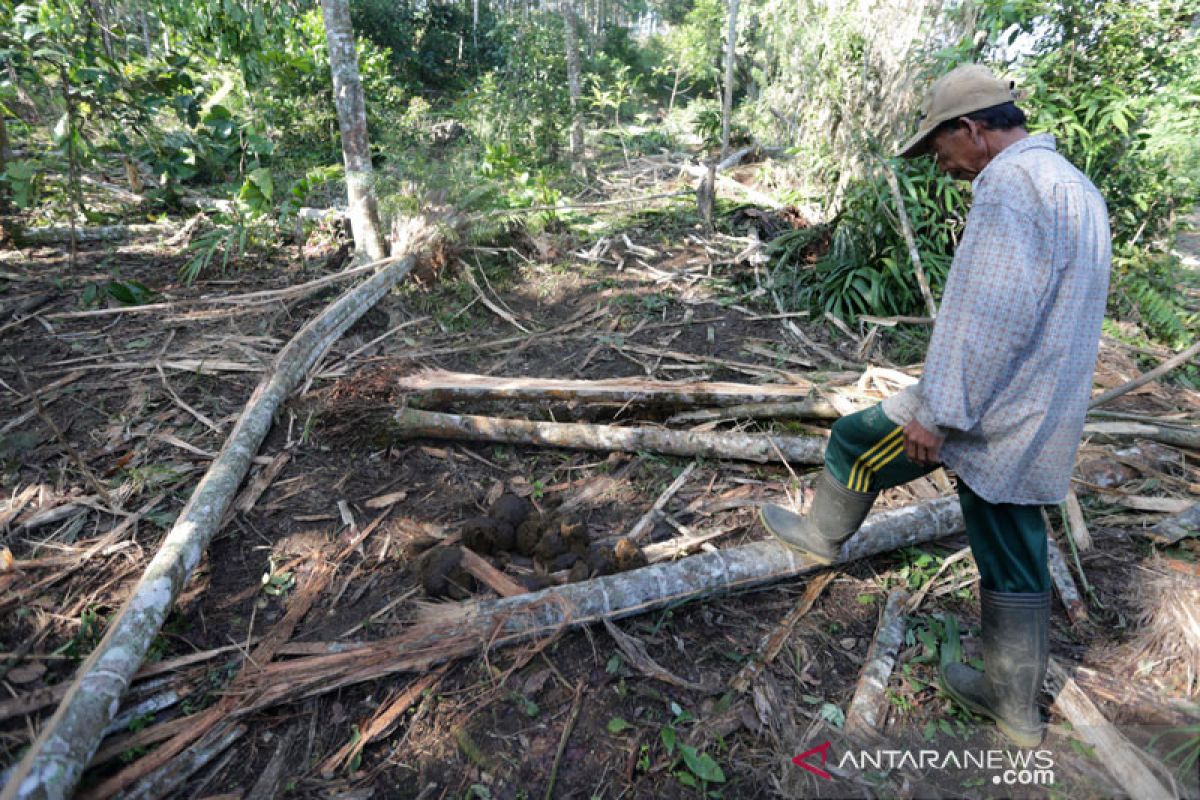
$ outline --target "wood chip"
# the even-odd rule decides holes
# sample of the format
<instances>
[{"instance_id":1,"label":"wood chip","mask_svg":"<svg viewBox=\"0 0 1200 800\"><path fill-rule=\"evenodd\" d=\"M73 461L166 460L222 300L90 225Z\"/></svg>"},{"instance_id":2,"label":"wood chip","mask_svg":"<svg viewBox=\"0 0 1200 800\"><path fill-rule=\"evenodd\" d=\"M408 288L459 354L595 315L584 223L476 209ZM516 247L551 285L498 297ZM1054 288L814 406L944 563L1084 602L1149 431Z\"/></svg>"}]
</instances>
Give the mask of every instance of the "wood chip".
<instances>
[{"instance_id":1,"label":"wood chip","mask_svg":"<svg viewBox=\"0 0 1200 800\"><path fill-rule=\"evenodd\" d=\"M366 508L375 510L389 507L406 499L408 495L406 491L400 491L378 496L365 501L364 505Z\"/></svg>"},{"instance_id":2,"label":"wood chip","mask_svg":"<svg viewBox=\"0 0 1200 800\"><path fill-rule=\"evenodd\" d=\"M460 565L466 571L503 597L509 597L527 593L528 589L510 577L501 572L485 559L466 547L461 547Z\"/></svg>"}]
</instances>

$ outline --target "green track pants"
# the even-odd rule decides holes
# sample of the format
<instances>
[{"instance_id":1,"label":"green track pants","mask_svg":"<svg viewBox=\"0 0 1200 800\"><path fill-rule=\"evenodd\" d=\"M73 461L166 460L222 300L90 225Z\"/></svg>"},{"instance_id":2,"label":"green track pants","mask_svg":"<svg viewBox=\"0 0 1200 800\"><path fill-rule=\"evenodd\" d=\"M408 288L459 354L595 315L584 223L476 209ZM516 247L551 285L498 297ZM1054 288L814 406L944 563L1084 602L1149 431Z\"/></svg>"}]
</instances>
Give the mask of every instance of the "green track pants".
<instances>
[{"instance_id":1,"label":"green track pants","mask_svg":"<svg viewBox=\"0 0 1200 800\"><path fill-rule=\"evenodd\" d=\"M970 546L980 573L982 589L1010 593L1032 593L1050 591L1050 581L1047 562L1047 536L1040 506L989 502L978 496L959 477L958 490ZM885 415L880 404L841 419L834 424L825 459L826 466L834 478L854 491L867 492L893 487L928 474L939 467L916 464L905 456L903 430Z\"/></svg>"}]
</instances>

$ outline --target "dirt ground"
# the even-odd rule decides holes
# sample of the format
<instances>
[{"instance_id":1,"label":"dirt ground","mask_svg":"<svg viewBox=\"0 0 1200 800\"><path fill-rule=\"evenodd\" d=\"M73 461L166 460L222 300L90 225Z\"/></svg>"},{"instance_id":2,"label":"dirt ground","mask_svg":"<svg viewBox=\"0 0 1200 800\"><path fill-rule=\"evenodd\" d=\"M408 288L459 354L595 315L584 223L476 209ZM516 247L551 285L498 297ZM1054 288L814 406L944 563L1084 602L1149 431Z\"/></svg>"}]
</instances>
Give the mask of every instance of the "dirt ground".
<instances>
[{"instance_id":1,"label":"dirt ground","mask_svg":"<svg viewBox=\"0 0 1200 800\"><path fill-rule=\"evenodd\" d=\"M470 583L431 598L421 571L504 491L547 511L600 486L574 513L591 541L628 532L692 458L398 438L389 420L408 400L395 381L428 368L506 376L811 383L855 387L866 368L919 363L923 329L844 330L773 309L744 227L705 232L685 200L658 214L612 213L599 234L523 233L486 247L460 247L440 273L392 292L338 341L278 415L249 479L283 453L287 460L251 509L230 515L157 639L148 662L170 666L198 653L193 663L136 684L80 791L96 786L152 749L138 735L219 703L252 642L272 630L314 575L312 564L334 558L347 536L375 525L336 569L278 659L391 637L451 604L492 593ZM831 741L830 761L860 746L842 727L889 591L927 592L911 614L887 692L881 740L908 749L1003 748L992 728L953 706L937 686L938 655L957 624L967 659L978 658L976 572L959 536L841 566L746 692L729 687L817 576L680 604L616 622L668 676L654 676L596 623L509 648L481 648L444 669L357 682L247 714L238 737L169 793L175 797L616 798L726 797L1115 796L1123 793L1080 730L1049 709L1052 786L991 785L988 777L914 768L838 768L826 779L791 758ZM73 267L64 246L9 249L0 264L3 496L3 542L16 562L0 574L0 766L13 766L54 707L19 705L70 678L128 595L277 351L344 286L261 305L207 301L300 284L326 274L337 246L288 246L267 259L184 286L176 274L186 256L163 236L84 246ZM1088 619L1076 622L1055 602L1051 653L1064 667L1089 666L1122 690L1085 686L1105 715L1174 770L1195 746L1195 657L1154 627L1170 597L1195 597L1200 538L1166 546L1146 533L1162 517L1128 498L1158 498L1163 509L1200 493L1200 452L1158 442L1090 439L1081 450L1077 489L1095 546L1074 556L1056 508L1050 522L1084 596ZM812 469L699 459L647 540L677 537L677 526L727 531L708 546L729 547L762 539L754 506L803 494ZM662 426L671 412L638 407L494 402L438 408L511 417ZM1196 426L1200 394L1171 384L1149 384L1108 409ZM115 272L150 288L164 307L80 308L87 286L106 292ZM1119 386L1158 358L1106 336L1097 385ZM910 505L946 493L952 483L940 475L885 494L881 507ZM419 680L426 681L356 756L331 760ZM542 560L508 555L494 563L516 581L554 580ZM824 435L828 423L742 421L717 426ZM1194 763L1176 775L1184 795L1194 790ZM868 394L895 387L884 380L863 382ZM18 514L4 515L33 486ZM808 345L786 331L797 324Z\"/></svg>"}]
</instances>

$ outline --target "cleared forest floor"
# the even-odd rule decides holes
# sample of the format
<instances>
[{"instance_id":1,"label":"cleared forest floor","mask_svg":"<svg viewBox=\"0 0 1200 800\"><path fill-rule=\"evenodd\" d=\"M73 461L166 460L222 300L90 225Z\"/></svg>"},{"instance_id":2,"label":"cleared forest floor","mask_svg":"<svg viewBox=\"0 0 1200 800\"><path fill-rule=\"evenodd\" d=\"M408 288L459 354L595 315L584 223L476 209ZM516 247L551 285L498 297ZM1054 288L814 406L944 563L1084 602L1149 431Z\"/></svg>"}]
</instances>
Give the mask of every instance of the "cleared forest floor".
<instances>
[{"instance_id":1,"label":"cleared forest floor","mask_svg":"<svg viewBox=\"0 0 1200 800\"><path fill-rule=\"evenodd\" d=\"M567 502L591 541L627 533L686 468L692 471L654 520L647 542L665 542L683 530L724 531L704 546L724 548L764 538L754 507L803 495L807 472L786 465L397 438L389 418L408 401L396 380L431 368L496 376L811 384L880 399L918 371L923 332L843 330L773 306L754 217L725 217L714 233L703 230L688 197L610 211L592 236L552 226L481 247L459 247L440 269L388 296L338 341L280 415L247 482L263 489L227 521L156 643L148 666L162 670L136 683L81 792L139 759L165 724L216 703L254 642L272 630L326 563L335 570L277 658L288 659L393 636L453 604L492 590L463 581L432 598L426 582L437 551L458 547L465 521L487 513L501 493L517 495L547 516ZM173 791L176 797L585 798L931 796L1115 796L1123 792L1081 735L1052 708L1045 749L1053 755L1053 786L993 785L989 773L913 767L837 769L826 779L791 758L831 741L827 770L858 745L842 727L890 589L921 595L907 618L879 732L894 750L1003 748L993 729L954 707L937 687L938 656L958 625L967 659L978 658L976 572L962 535L834 568L831 575L669 607L615 623L645 651L624 649L601 624L452 661L446 669L361 681L248 713L240 733ZM83 246L73 270L64 246L8 250L1 266L3 542L16 561L0 573L0 766L14 764L80 661L102 634L215 453L273 354L343 286L259 304L221 299L292 286L327 275L335 248L288 246L263 263L182 287L176 273L186 257L167 234ZM1052 511L1054 534L1086 604L1086 619L1054 607L1051 650L1058 663L1099 673L1084 689L1129 738L1175 768L1196 746L1196 656L1160 625L1171 603L1197 597L1200 540L1194 533L1168 545L1148 528L1200 496L1200 450L1124 436L1083 442L1075 485L1094 545L1076 554ZM506 402L438 408L517 418L663 426L670 413L644 407ZM1200 394L1153 382L1105 407L1197 431ZM114 269L156 291L158 307L79 311L83 287L108 285ZM1119 387L1157 358L1105 337L1096 386ZM810 600L771 661L740 692L730 686L808 591ZM949 495L953 482L940 473L883 495L881 509ZM527 587L557 579L539 560L510 555L493 560L498 569ZM707 427L823 434L828 423L722 420ZM1184 796L1196 791L1194 764L1175 777ZM641 165L659 188L675 180L649 160Z\"/></svg>"}]
</instances>

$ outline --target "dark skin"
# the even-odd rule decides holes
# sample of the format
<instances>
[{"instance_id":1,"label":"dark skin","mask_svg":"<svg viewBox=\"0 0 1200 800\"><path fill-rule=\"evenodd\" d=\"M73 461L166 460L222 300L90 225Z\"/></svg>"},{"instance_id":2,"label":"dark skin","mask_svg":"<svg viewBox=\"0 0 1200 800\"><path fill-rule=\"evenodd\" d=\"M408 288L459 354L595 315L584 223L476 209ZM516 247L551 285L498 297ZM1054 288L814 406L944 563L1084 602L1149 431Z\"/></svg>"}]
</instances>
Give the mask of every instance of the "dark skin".
<instances>
[{"instance_id":1,"label":"dark skin","mask_svg":"<svg viewBox=\"0 0 1200 800\"><path fill-rule=\"evenodd\" d=\"M940 131L929 140L928 151L934 158L940 170L957 180L972 181L1004 148L1028 136L1027 130L1019 127L1007 130L992 130L982 122L961 116L953 129ZM905 453L909 459L920 464L932 465L940 463L940 450L944 437L928 430L914 420L904 427Z\"/></svg>"}]
</instances>

